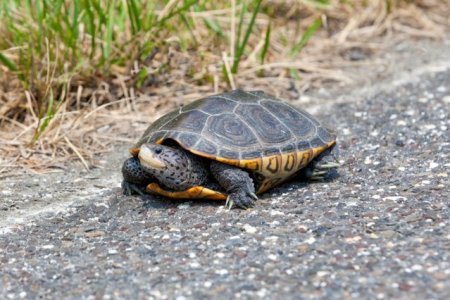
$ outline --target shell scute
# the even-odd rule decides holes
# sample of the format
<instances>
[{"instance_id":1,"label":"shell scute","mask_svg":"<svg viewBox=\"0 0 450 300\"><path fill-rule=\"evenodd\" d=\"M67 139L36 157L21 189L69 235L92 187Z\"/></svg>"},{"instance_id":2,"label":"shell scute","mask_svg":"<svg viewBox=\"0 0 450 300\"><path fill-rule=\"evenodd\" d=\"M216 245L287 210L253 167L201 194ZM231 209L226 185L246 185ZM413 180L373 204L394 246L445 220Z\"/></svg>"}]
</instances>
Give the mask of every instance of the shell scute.
<instances>
[{"instance_id":1,"label":"shell scute","mask_svg":"<svg viewBox=\"0 0 450 300\"><path fill-rule=\"evenodd\" d=\"M335 133L323 126L312 116L308 113L290 105L260 91L249 91L236 90L230 92L203 98L170 113L155 121L147 130L139 143L148 142L155 142L170 138L176 141L184 148L195 154L252 170L258 169L261 175L265 177L265 185L279 180L268 180L268 178L285 178L305 165L321 152L333 144L336 137Z\"/></svg>"},{"instance_id":2,"label":"shell scute","mask_svg":"<svg viewBox=\"0 0 450 300\"><path fill-rule=\"evenodd\" d=\"M236 114L248 124L251 129L256 133L259 140L264 144L274 144L283 143L293 138L290 130L271 113L258 104L240 104L236 110Z\"/></svg>"},{"instance_id":3,"label":"shell scute","mask_svg":"<svg viewBox=\"0 0 450 300\"><path fill-rule=\"evenodd\" d=\"M220 115L210 117L207 122L203 134L211 140L221 146L234 147L250 147L259 144L257 138L249 127L241 120L231 113L225 113Z\"/></svg>"}]
</instances>

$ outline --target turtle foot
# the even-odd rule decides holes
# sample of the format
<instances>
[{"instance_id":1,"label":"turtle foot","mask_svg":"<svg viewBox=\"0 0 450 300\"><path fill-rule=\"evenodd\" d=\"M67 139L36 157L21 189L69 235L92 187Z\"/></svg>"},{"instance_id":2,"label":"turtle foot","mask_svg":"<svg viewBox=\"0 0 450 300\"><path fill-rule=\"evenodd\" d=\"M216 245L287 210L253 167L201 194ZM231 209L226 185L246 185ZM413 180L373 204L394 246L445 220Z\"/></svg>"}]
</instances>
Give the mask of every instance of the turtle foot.
<instances>
[{"instance_id":1,"label":"turtle foot","mask_svg":"<svg viewBox=\"0 0 450 300\"><path fill-rule=\"evenodd\" d=\"M255 202L258 198L255 193L249 192L240 191L238 192L232 193L228 195L225 205L228 209L232 209L234 207L245 209L248 209L254 207L255 203Z\"/></svg>"},{"instance_id":2,"label":"turtle foot","mask_svg":"<svg viewBox=\"0 0 450 300\"><path fill-rule=\"evenodd\" d=\"M330 177L334 170L335 171L340 166L339 163L333 162L330 161L325 163L316 165L314 169L313 168L308 178L309 180L318 181L323 181Z\"/></svg>"},{"instance_id":3,"label":"turtle foot","mask_svg":"<svg viewBox=\"0 0 450 300\"><path fill-rule=\"evenodd\" d=\"M138 194L139 195L144 196L145 194L145 187L132 183L129 182L124 180L123 182L122 180L122 190L124 195L129 196Z\"/></svg>"}]
</instances>

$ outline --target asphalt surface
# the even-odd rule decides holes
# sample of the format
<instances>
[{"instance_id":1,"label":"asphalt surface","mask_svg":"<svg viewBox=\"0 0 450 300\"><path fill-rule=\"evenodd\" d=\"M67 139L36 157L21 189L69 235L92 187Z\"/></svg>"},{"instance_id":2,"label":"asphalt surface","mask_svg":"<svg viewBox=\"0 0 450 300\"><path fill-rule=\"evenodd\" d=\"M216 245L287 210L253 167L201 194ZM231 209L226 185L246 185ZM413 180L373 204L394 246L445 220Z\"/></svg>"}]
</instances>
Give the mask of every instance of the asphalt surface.
<instances>
[{"instance_id":1,"label":"asphalt surface","mask_svg":"<svg viewBox=\"0 0 450 300\"><path fill-rule=\"evenodd\" d=\"M53 174L45 177L33 176L4 179L0 182L2 219L0 235L0 299L205 299L318 299L446 299L450 293L450 223L449 219L450 121L450 70L438 73L430 72L416 80L359 101L345 101L324 106L316 115L334 126L338 132L342 164L338 177L326 182L308 183L296 181L285 184L263 195L252 210L226 210L223 202L205 201L175 201L152 196L143 198L122 196L120 189L120 165L126 154L103 160L99 169L89 173L78 173L76 178L67 174ZM52 203L51 208L29 213L19 209L32 201Z\"/></svg>"}]
</instances>

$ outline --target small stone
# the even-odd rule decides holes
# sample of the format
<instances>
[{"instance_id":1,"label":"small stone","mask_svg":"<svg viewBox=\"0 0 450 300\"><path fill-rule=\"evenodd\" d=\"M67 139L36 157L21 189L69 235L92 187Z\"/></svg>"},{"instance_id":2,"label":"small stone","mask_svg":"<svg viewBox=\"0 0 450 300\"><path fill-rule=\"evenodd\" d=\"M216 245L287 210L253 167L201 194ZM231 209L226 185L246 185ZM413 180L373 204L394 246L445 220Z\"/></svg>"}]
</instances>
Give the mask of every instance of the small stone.
<instances>
[{"instance_id":1,"label":"small stone","mask_svg":"<svg viewBox=\"0 0 450 300\"><path fill-rule=\"evenodd\" d=\"M229 273L228 270L224 269L218 269L220 270L216 270L215 273L219 275L227 275Z\"/></svg>"},{"instance_id":2,"label":"small stone","mask_svg":"<svg viewBox=\"0 0 450 300\"><path fill-rule=\"evenodd\" d=\"M42 249L53 249L55 246L51 244L46 245L42 246Z\"/></svg>"},{"instance_id":3,"label":"small stone","mask_svg":"<svg viewBox=\"0 0 450 300\"><path fill-rule=\"evenodd\" d=\"M412 287L413 286L408 283L404 282L405 283L400 283L399 286L399 290L403 291L407 292L405 291L410 291Z\"/></svg>"},{"instance_id":4,"label":"small stone","mask_svg":"<svg viewBox=\"0 0 450 300\"><path fill-rule=\"evenodd\" d=\"M311 237L307 239L303 242L310 245L316 242L316 239L313 237Z\"/></svg>"},{"instance_id":5,"label":"small stone","mask_svg":"<svg viewBox=\"0 0 450 300\"><path fill-rule=\"evenodd\" d=\"M317 274L318 277L324 277L329 275L331 273L328 271L318 271Z\"/></svg>"},{"instance_id":6,"label":"small stone","mask_svg":"<svg viewBox=\"0 0 450 300\"><path fill-rule=\"evenodd\" d=\"M432 169L433 169L439 166L439 164L433 161L432 160L429 164L429 168Z\"/></svg>"},{"instance_id":7,"label":"small stone","mask_svg":"<svg viewBox=\"0 0 450 300\"><path fill-rule=\"evenodd\" d=\"M438 92L444 93L446 91L446 87L441 85L442 86L437 87L436 90Z\"/></svg>"},{"instance_id":8,"label":"small stone","mask_svg":"<svg viewBox=\"0 0 450 300\"><path fill-rule=\"evenodd\" d=\"M432 124L425 124L427 125L423 125L422 128L424 128L426 130L432 130L436 128L436 125Z\"/></svg>"},{"instance_id":9,"label":"small stone","mask_svg":"<svg viewBox=\"0 0 450 300\"><path fill-rule=\"evenodd\" d=\"M405 144L404 140L399 139L395 141L395 145L401 147L405 146Z\"/></svg>"},{"instance_id":10,"label":"small stone","mask_svg":"<svg viewBox=\"0 0 450 300\"><path fill-rule=\"evenodd\" d=\"M297 250L302 253L306 253L309 249L309 246L306 244L302 244L298 246L297 245Z\"/></svg>"},{"instance_id":11,"label":"small stone","mask_svg":"<svg viewBox=\"0 0 450 300\"><path fill-rule=\"evenodd\" d=\"M410 268L414 271L422 271L423 267L420 265L416 265L418 264L414 265Z\"/></svg>"},{"instance_id":12,"label":"small stone","mask_svg":"<svg viewBox=\"0 0 450 300\"><path fill-rule=\"evenodd\" d=\"M407 199L406 197L400 196L388 196L381 199L384 201L396 201L396 202L400 200L402 201L406 201Z\"/></svg>"},{"instance_id":13,"label":"small stone","mask_svg":"<svg viewBox=\"0 0 450 300\"><path fill-rule=\"evenodd\" d=\"M270 215L273 216L281 216L285 215L285 213L281 211L274 210L270 212Z\"/></svg>"},{"instance_id":14,"label":"small stone","mask_svg":"<svg viewBox=\"0 0 450 300\"><path fill-rule=\"evenodd\" d=\"M424 97L420 97L422 98L418 98L418 102L423 103L427 103L428 102L428 98Z\"/></svg>"},{"instance_id":15,"label":"small stone","mask_svg":"<svg viewBox=\"0 0 450 300\"><path fill-rule=\"evenodd\" d=\"M244 230L248 233L253 234L257 232L257 228L252 226L248 224L245 224L243 227Z\"/></svg>"},{"instance_id":16,"label":"small stone","mask_svg":"<svg viewBox=\"0 0 450 300\"><path fill-rule=\"evenodd\" d=\"M101 230L92 230L94 231L85 232L85 236L89 238L93 238L100 237L105 235L105 232Z\"/></svg>"},{"instance_id":17,"label":"small stone","mask_svg":"<svg viewBox=\"0 0 450 300\"><path fill-rule=\"evenodd\" d=\"M275 261L279 258L277 256L273 254L270 254L266 257L268 257L268 259Z\"/></svg>"},{"instance_id":18,"label":"small stone","mask_svg":"<svg viewBox=\"0 0 450 300\"><path fill-rule=\"evenodd\" d=\"M390 239L399 235L396 231L392 230L385 230L383 231L377 232L379 236L383 238ZM387 246L388 248L392 248L394 246L393 244L389 242Z\"/></svg>"},{"instance_id":19,"label":"small stone","mask_svg":"<svg viewBox=\"0 0 450 300\"><path fill-rule=\"evenodd\" d=\"M361 240L362 238L359 236L352 236L354 237L349 237L345 238L345 241L350 244L353 244Z\"/></svg>"}]
</instances>

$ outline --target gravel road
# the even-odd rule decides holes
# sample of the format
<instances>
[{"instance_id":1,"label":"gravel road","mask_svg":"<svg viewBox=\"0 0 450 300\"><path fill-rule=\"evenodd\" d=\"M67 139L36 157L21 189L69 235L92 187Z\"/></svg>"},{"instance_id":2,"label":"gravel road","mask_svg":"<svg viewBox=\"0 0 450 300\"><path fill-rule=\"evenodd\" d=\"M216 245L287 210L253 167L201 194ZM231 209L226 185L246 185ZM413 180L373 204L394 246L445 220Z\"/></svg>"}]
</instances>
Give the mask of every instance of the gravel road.
<instances>
[{"instance_id":1,"label":"gravel road","mask_svg":"<svg viewBox=\"0 0 450 300\"><path fill-rule=\"evenodd\" d=\"M253 210L226 210L222 202L204 201L174 201L151 196L143 198L121 196L119 165L127 155L124 147L117 149L120 154L102 159L99 168L89 173L36 175L19 176L0 180L0 299L63 299L286 299L445 299L450 293L450 223L449 216L450 134L450 69L439 72L428 72L393 89L365 97L323 105L315 115L336 127L339 136L342 164L338 177L325 182L309 183L295 181L283 185L263 195ZM31 211L20 209L31 203L52 203Z\"/></svg>"}]
</instances>

